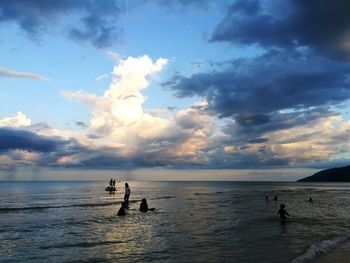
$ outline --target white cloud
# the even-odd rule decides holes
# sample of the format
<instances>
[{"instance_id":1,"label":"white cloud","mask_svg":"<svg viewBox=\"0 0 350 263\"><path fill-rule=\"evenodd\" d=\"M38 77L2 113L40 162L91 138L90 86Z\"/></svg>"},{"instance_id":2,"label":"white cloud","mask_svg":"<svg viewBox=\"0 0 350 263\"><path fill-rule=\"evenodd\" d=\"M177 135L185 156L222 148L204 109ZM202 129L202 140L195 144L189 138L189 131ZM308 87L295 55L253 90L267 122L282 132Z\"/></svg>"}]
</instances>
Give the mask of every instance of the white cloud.
<instances>
[{"instance_id":1,"label":"white cloud","mask_svg":"<svg viewBox=\"0 0 350 263\"><path fill-rule=\"evenodd\" d=\"M8 155L2 154L4 155L0 155L0 171L3 170L11 170L15 167L15 163Z\"/></svg>"},{"instance_id":2,"label":"white cloud","mask_svg":"<svg viewBox=\"0 0 350 263\"><path fill-rule=\"evenodd\" d=\"M65 97L77 100L87 104L93 105L96 101L97 100L97 96L93 94L87 93L83 91L71 92L65 91L61 94Z\"/></svg>"},{"instance_id":3,"label":"white cloud","mask_svg":"<svg viewBox=\"0 0 350 263\"><path fill-rule=\"evenodd\" d=\"M25 127L31 125L31 121L25 114L21 112L17 112L17 115L12 117L8 117L1 119L0 120L0 127L3 126L16 128L21 127Z\"/></svg>"},{"instance_id":4,"label":"white cloud","mask_svg":"<svg viewBox=\"0 0 350 263\"><path fill-rule=\"evenodd\" d=\"M149 83L149 77L153 74L158 72L167 64L167 60L160 58L154 64L148 56L143 56L139 58L128 57L126 60L120 60L119 65L115 66L112 73L113 75L113 82L103 95L96 100L96 106L92 114L91 124L92 128L100 131L101 132L106 131L110 132L121 126L132 124L141 120L144 116L142 105L146 99L141 92L141 91L147 87Z\"/></svg>"},{"instance_id":5,"label":"white cloud","mask_svg":"<svg viewBox=\"0 0 350 263\"><path fill-rule=\"evenodd\" d=\"M28 72L17 71L9 69L4 67L0 67L0 76L4 76L18 78L22 78L38 80L49 80L49 78L43 76L36 73Z\"/></svg>"},{"instance_id":6,"label":"white cloud","mask_svg":"<svg viewBox=\"0 0 350 263\"><path fill-rule=\"evenodd\" d=\"M169 163L199 163L205 160L201 152L209 146L210 137L214 132L214 118L206 112L207 102L200 102L193 104L190 108L181 110L174 114L164 109L143 110L143 105L146 99L142 92L148 88L153 76L162 70L167 65L168 59L161 58L153 62L151 58L145 55L137 58L131 57L123 59L111 52L110 55L118 58L118 64L113 68L112 77L112 83L102 96L80 92L64 93L66 97L74 98L92 105L92 111L90 123L91 132L103 135L104 140L96 142L106 144L108 141L108 146L116 148L116 154L124 156L136 156L141 153L152 156L154 162ZM60 162L68 162L73 161L65 158Z\"/></svg>"},{"instance_id":7,"label":"white cloud","mask_svg":"<svg viewBox=\"0 0 350 263\"><path fill-rule=\"evenodd\" d=\"M120 62L121 58L120 54L117 53L112 51L107 51L107 53L106 53L108 58L112 59L114 62L118 64Z\"/></svg>"},{"instance_id":8,"label":"white cloud","mask_svg":"<svg viewBox=\"0 0 350 263\"><path fill-rule=\"evenodd\" d=\"M322 161L334 158L338 153L340 148L344 148L348 152L350 148L350 144L348 141L348 136L350 129L350 121L344 122L340 116L330 116L321 118L316 121L288 129L280 130L263 135L270 140L266 143L274 153L277 156L288 159L293 163L301 162Z\"/></svg>"},{"instance_id":9,"label":"white cloud","mask_svg":"<svg viewBox=\"0 0 350 263\"><path fill-rule=\"evenodd\" d=\"M96 81L98 81L108 78L109 75L107 74L103 74L95 78Z\"/></svg>"},{"instance_id":10,"label":"white cloud","mask_svg":"<svg viewBox=\"0 0 350 263\"><path fill-rule=\"evenodd\" d=\"M33 162L33 163L39 160L41 156L41 153L37 152L31 152L24 150L13 150L8 154L10 155L12 160L21 160L29 162Z\"/></svg>"}]
</instances>

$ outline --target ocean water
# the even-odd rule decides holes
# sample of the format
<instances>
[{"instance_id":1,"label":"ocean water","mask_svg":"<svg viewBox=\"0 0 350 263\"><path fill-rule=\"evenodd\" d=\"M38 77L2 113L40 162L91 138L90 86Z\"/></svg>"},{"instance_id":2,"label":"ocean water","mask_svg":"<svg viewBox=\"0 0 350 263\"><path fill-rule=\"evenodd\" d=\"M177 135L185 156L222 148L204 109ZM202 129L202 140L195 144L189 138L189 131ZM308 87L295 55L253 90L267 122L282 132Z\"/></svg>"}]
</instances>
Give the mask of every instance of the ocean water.
<instances>
[{"instance_id":1,"label":"ocean water","mask_svg":"<svg viewBox=\"0 0 350 263\"><path fill-rule=\"evenodd\" d=\"M306 183L229 182L129 182L131 189L131 203L126 216L120 218L116 215L123 197L123 183L117 183L117 191L114 195L104 191L107 182L0 182L0 262L7 262L241 262L291 262L295 263L310 262L350 262L350 184ZM281 222L277 214L280 203L285 204L290 217L285 222ZM149 206L157 209L152 212L142 213L138 211L141 198L147 198ZM313 199L312 203L308 202L309 196ZM278 201L271 200L277 195ZM265 196L269 196L269 201L265 201Z\"/></svg>"}]
</instances>

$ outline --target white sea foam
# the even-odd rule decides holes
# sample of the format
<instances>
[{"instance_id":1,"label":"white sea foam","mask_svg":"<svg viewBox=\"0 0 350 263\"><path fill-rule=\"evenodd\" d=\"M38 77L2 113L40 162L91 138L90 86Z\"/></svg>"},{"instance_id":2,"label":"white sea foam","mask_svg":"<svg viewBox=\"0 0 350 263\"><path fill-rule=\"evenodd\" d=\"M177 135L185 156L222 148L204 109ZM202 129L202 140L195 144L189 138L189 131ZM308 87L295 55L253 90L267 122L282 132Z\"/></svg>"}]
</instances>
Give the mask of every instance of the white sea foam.
<instances>
[{"instance_id":1,"label":"white sea foam","mask_svg":"<svg viewBox=\"0 0 350 263\"><path fill-rule=\"evenodd\" d=\"M333 249L350 239L350 233L346 233L335 237L335 238L331 239L323 240L317 243L313 244L302 254L297 257L290 262L292 263L304 263L309 262L319 255L328 253Z\"/></svg>"}]
</instances>

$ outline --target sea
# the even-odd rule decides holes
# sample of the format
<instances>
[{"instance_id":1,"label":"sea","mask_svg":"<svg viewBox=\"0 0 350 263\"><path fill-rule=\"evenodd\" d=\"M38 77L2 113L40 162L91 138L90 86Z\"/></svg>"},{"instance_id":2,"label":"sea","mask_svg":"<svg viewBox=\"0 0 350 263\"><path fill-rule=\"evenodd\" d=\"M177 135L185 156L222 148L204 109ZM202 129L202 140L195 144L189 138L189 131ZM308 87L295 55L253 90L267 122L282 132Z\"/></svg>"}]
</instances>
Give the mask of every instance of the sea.
<instances>
[{"instance_id":1,"label":"sea","mask_svg":"<svg viewBox=\"0 0 350 263\"><path fill-rule=\"evenodd\" d=\"M290 262L294 263L313 262L321 263L330 262L350 262L350 183L241 182L128 182L131 189L130 204L126 216L118 217L117 212L123 200L124 182L116 182L117 190L114 194L104 191L109 182L95 181L9 181L0 183L0 262L221 262L266 262L270 263ZM156 210L145 213L139 212L139 205L143 198L147 198L148 206ZM285 205L290 217L282 222L277 213L281 204Z\"/></svg>"}]
</instances>

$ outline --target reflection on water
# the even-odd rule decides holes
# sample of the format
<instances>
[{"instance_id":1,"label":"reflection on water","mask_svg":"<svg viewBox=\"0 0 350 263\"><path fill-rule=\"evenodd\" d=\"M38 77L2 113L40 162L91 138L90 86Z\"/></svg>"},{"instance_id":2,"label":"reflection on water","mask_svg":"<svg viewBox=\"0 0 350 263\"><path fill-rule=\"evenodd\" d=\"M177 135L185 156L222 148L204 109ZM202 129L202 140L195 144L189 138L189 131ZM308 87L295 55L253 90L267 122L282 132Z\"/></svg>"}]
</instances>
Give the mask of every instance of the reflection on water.
<instances>
[{"instance_id":1,"label":"reflection on water","mask_svg":"<svg viewBox=\"0 0 350 263\"><path fill-rule=\"evenodd\" d=\"M123 184L118 185L116 195L111 195L104 191L105 184L101 182L16 182L18 183L0 183L0 196L1 200L0 213L0 258L6 261L35 262L96 261L113 262L289 262L299 256L303 258L309 248L325 239L336 240L340 237L343 245L348 243L347 232L349 228L350 184L245 183L221 182L186 182L158 183L131 182L131 202L127 217L115 216L123 198ZM286 204L286 208L291 217L282 225L277 214L280 203ZM150 207L157 207L154 212L142 213L138 211L141 198L147 198ZM271 199L276 195L279 197L277 202ZM313 199L313 203L307 202L311 195ZM270 196L269 201L264 200L266 195ZM333 251L327 247L329 254Z\"/></svg>"}]
</instances>

